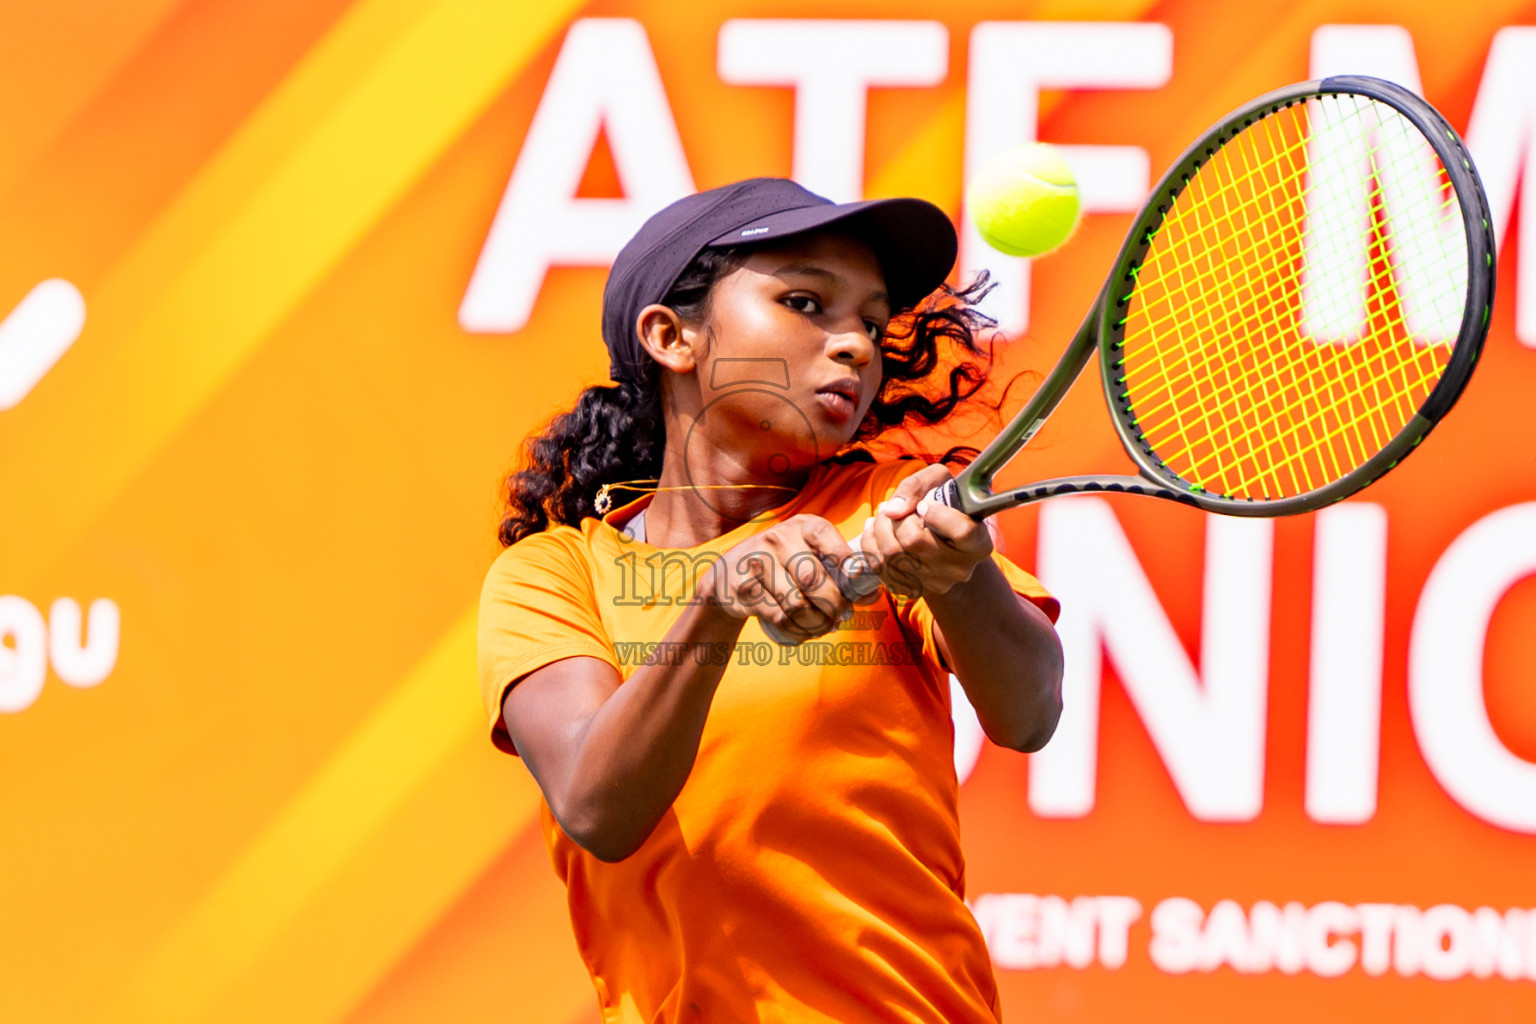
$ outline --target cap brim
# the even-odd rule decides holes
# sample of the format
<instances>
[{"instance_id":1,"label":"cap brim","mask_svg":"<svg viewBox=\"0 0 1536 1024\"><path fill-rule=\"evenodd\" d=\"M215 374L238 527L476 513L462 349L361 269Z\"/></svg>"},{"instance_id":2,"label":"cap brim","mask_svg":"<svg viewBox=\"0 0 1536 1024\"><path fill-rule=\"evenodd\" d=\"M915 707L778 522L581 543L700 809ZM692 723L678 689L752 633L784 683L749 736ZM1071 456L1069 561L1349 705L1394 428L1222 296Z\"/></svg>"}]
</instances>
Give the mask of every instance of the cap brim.
<instances>
[{"instance_id":1,"label":"cap brim","mask_svg":"<svg viewBox=\"0 0 1536 1024\"><path fill-rule=\"evenodd\" d=\"M947 215L934 204L916 198L896 198L841 204L817 204L773 213L712 239L706 247L715 248L767 244L836 225L869 242L881 264L894 312L912 307L941 285L954 265L958 250L958 237Z\"/></svg>"}]
</instances>

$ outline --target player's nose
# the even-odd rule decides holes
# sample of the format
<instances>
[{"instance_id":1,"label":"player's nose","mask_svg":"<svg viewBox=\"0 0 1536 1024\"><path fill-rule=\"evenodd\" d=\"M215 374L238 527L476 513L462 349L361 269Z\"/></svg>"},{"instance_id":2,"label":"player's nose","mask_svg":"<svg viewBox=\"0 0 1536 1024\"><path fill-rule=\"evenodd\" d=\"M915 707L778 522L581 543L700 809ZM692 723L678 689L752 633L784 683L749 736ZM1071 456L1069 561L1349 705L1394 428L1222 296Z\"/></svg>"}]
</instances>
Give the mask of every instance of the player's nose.
<instances>
[{"instance_id":1,"label":"player's nose","mask_svg":"<svg viewBox=\"0 0 1536 1024\"><path fill-rule=\"evenodd\" d=\"M851 324L843 325L828 335L827 349L829 356L838 362L857 368L870 364L879 348L869 334L869 328L861 320Z\"/></svg>"}]
</instances>

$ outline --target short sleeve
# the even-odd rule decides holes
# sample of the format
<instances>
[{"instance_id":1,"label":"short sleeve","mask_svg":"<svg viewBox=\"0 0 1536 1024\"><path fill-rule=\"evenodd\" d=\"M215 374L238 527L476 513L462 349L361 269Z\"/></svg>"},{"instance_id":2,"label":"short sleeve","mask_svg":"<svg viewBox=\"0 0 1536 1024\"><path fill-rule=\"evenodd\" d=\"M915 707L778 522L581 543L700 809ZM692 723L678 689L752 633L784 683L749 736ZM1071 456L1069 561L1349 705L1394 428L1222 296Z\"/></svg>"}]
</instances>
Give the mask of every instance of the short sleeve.
<instances>
[{"instance_id":1,"label":"short sleeve","mask_svg":"<svg viewBox=\"0 0 1536 1024\"><path fill-rule=\"evenodd\" d=\"M546 665L569 657L590 656L616 665L613 648L600 620L588 565L578 550L555 533L532 535L503 552L489 570L481 593L478 628L478 660L480 689L494 744L505 752L516 753L501 717L505 694L518 680Z\"/></svg>"}]
</instances>

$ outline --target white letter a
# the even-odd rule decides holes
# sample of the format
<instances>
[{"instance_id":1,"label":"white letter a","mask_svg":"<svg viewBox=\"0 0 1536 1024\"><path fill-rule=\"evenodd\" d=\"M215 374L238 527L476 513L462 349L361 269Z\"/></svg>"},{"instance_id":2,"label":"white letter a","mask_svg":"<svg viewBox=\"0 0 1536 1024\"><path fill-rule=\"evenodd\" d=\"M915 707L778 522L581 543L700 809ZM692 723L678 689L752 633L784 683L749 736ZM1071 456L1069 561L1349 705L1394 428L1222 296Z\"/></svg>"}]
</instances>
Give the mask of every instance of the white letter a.
<instances>
[{"instance_id":1,"label":"white letter a","mask_svg":"<svg viewBox=\"0 0 1536 1024\"><path fill-rule=\"evenodd\" d=\"M518 331L527 323L548 268L553 265L606 266L650 214L695 189L648 39L640 23L631 19L581 19L572 26L564 42L460 308L459 321L464 330L489 333ZM574 195L600 135L605 130L625 199L578 199Z\"/></svg>"}]
</instances>

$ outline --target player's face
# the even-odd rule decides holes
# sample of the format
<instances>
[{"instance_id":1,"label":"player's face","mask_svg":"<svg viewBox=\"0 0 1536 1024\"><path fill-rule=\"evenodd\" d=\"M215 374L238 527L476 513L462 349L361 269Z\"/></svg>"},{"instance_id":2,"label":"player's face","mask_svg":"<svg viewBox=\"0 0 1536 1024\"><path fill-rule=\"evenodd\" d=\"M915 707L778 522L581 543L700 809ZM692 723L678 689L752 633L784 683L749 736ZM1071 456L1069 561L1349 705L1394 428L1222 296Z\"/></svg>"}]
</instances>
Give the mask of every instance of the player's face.
<instances>
[{"instance_id":1,"label":"player's face","mask_svg":"<svg viewBox=\"0 0 1536 1024\"><path fill-rule=\"evenodd\" d=\"M716 445L741 447L751 464L770 459L777 471L801 471L836 452L853 437L878 392L881 380L880 341L891 315L883 274L874 253L864 242L841 234L817 234L753 252L741 267L717 282L712 291L696 378L707 414L696 421Z\"/></svg>"}]
</instances>

